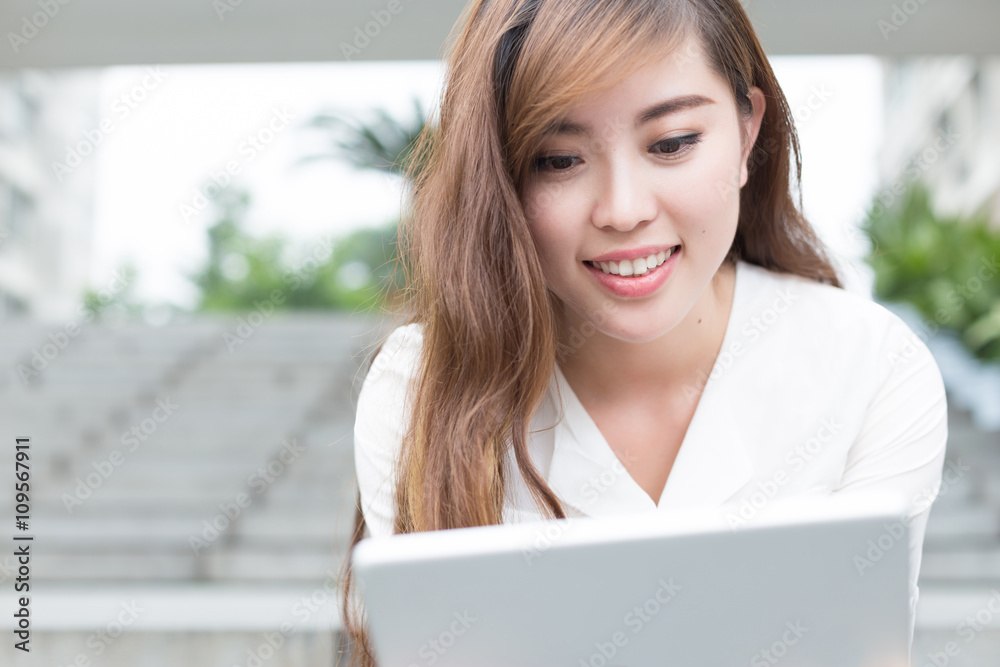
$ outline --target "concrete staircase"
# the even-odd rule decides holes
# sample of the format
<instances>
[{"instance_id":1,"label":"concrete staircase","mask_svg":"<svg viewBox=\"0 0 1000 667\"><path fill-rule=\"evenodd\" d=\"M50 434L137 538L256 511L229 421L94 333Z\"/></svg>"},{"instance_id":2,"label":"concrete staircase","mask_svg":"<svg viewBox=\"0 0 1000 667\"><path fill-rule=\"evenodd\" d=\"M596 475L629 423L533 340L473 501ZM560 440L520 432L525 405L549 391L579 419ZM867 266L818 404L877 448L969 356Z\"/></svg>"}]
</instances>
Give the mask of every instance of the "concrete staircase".
<instances>
[{"instance_id":1,"label":"concrete staircase","mask_svg":"<svg viewBox=\"0 0 1000 667\"><path fill-rule=\"evenodd\" d=\"M920 582L921 595L918 612L912 664L916 666L994 667L1000 664L1000 433L977 431L967 413L952 410L949 416L949 441L946 468L953 463L951 477L958 480L949 485L946 479L931 511L925 540Z\"/></svg>"},{"instance_id":2,"label":"concrete staircase","mask_svg":"<svg viewBox=\"0 0 1000 667\"><path fill-rule=\"evenodd\" d=\"M28 661L6 641L0 647L2 664L73 664L80 654L100 665L245 664L269 631L287 621L295 626L270 664L328 664L339 622L336 612L336 575L343 562L353 520L353 412L366 345L380 335L376 321L361 315L274 315L256 327L241 328L238 318L199 318L165 327L85 325L77 336L62 338L63 327L11 321L0 327L0 394L0 437L11 453L15 436L31 436L31 513L34 652ZM0 558L0 593L6 609L13 607L14 549L4 549ZM130 603L143 610L110 645L94 633L113 631ZM14 473L12 455L0 457L0 474L9 481ZM0 494L2 516L13 516L13 492Z\"/></svg>"}]
</instances>

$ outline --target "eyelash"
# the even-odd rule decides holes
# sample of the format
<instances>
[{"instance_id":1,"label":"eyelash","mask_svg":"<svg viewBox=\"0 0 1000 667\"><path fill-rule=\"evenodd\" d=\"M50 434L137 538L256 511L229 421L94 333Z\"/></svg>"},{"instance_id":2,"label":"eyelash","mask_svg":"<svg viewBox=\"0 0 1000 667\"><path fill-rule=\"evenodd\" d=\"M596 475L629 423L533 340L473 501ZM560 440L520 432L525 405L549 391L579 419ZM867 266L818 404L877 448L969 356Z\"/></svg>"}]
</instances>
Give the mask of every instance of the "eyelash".
<instances>
[{"instance_id":1,"label":"eyelash","mask_svg":"<svg viewBox=\"0 0 1000 667\"><path fill-rule=\"evenodd\" d=\"M670 138L662 140L653 144L652 148L673 142L680 142L680 147L676 151L669 153L662 153L666 156L672 156L667 159L677 159L676 156L684 155L690 152L696 144L702 140L702 133L693 134ZM538 172L547 172L558 173L568 171L570 168L562 169L550 169L545 167L548 161L568 158L575 159L575 156L569 155L552 155L536 157L533 163L533 171Z\"/></svg>"}]
</instances>

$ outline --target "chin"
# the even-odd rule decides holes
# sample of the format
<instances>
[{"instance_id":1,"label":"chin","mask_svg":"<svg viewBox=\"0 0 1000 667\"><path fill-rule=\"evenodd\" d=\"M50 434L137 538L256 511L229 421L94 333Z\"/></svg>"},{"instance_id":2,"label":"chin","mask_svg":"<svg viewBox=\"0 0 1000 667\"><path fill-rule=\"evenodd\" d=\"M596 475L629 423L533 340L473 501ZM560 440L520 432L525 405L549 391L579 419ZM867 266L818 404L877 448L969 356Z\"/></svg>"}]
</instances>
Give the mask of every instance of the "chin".
<instances>
[{"instance_id":1,"label":"chin","mask_svg":"<svg viewBox=\"0 0 1000 667\"><path fill-rule=\"evenodd\" d=\"M610 337L625 342L640 344L649 342L659 339L674 329L680 321L680 320L649 322L640 326L631 325L627 323L611 321L599 328L601 332Z\"/></svg>"}]
</instances>

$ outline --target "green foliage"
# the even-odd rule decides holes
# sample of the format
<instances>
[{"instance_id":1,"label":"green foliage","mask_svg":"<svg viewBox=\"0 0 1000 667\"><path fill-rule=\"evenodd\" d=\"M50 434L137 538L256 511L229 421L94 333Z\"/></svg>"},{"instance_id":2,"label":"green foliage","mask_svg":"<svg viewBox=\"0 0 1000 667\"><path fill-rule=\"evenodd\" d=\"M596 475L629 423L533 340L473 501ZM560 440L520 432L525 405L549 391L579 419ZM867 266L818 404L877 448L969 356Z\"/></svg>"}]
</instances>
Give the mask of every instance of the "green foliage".
<instances>
[{"instance_id":1,"label":"green foliage","mask_svg":"<svg viewBox=\"0 0 1000 667\"><path fill-rule=\"evenodd\" d=\"M374 111L375 119L370 122L361 121L336 113L323 113L314 117L306 126L326 130L329 136L330 147L327 152L305 157L302 162L331 159L344 160L361 170L376 170L404 176L409 163L413 160L425 161L426 155L419 155L415 152L419 135L425 130L428 120L418 98L413 98L414 116L408 121L398 121L382 108Z\"/></svg>"},{"instance_id":2,"label":"green foliage","mask_svg":"<svg viewBox=\"0 0 1000 667\"><path fill-rule=\"evenodd\" d=\"M974 355L985 360L1000 362L1000 232L991 228L984 213L968 220L935 216L926 186L917 183L904 195L898 205L887 209L875 203L863 226L872 240L872 249L867 259L875 273L875 294L880 300L906 302L916 307L929 324L954 331Z\"/></svg>"},{"instance_id":3,"label":"green foliage","mask_svg":"<svg viewBox=\"0 0 1000 667\"><path fill-rule=\"evenodd\" d=\"M104 286L99 289L87 288L84 293L82 300L84 309L93 314L95 319L99 321L106 319L110 316L122 319L136 319L143 314L144 306L137 301L134 295L134 288L137 276L137 271L133 264L126 263L113 273L112 279Z\"/></svg>"},{"instance_id":4,"label":"green foliage","mask_svg":"<svg viewBox=\"0 0 1000 667\"><path fill-rule=\"evenodd\" d=\"M272 303L276 308L356 310L381 307L385 297L391 298L402 282L395 263L396 229L395 223L380 229L366 229L354 232L341 239L319 239L303 248L293 249L287 239L278 234L256 239L243 230L243 221L250 204L249 194L228 189L217 198L220 219L209 229L209 257L202 269L189 278L201 289L200 311L247 311L255 309L259 303Z\"/></svg>"},{"instance_id":5,"label":"green foliage","mask_svg":"<svg viewBox=\"0 0 1000 667\"><path fill-rule=\"evenodd\" d=\"M217 197L218 220L209 230L209 257L205 266L190 279L201 289L200 311L247 311L256 308L258 303L270 302L279 308L310 309L377 309L396 299L404 287L404 276L397 250L397 222L390 222L380 229L363 229L337 240L323 239L295 252L280 234L254 239L241 228L251 201L247 193L231 189ZM325 152L307 157L302 162L333 159L345 160L358 169L372 169L404 176L411 161L425 159L416 152L418 138L428 122L419 101L414 99L415 115L409 122L398 121L383 110L375 110L375 121L367 123L329 113L316 116L307 126L328 131L330 148Z\"/></svg>"}]
</instances>

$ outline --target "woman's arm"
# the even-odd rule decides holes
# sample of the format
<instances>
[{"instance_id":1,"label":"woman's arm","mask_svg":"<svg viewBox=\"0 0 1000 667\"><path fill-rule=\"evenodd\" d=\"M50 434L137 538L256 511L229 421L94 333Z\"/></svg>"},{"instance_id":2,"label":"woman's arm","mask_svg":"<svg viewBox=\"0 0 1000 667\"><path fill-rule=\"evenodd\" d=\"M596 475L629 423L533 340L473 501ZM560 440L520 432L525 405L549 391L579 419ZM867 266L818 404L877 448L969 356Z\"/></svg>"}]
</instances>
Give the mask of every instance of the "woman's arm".
<instances>
[{"instance_id":1,"label":"woman's arm","mask_svg":"<svg viewBox=\"0 0 1000 667\"><path fill-rule=\"evenodd\" d=\"M911 643L919 591L917 584L925 532L931 505L940 490L947 438L947 410L945 390L939 369L927 347L898 317L893 316L893 324L883 349L888 372L869 405L857 438L849 450L838 494L860 490L886 490L900 493L907 502L908 510L897 523L887 526L885 543L899 540L899 527L909 526L910 631ZM859 550L858 569L862 577L867 570L867 546Z\"/></svg>"},{"instance_id":2,"label":"woman's arm","mask_svg":"<svg viewBox=\"0 0 1000 667\"><path fill-rule=\"evenodd\" d=\"M408 325L394 329L373 361L358 397L354 430L354 457L362 510L370 536L392 535L395 516L395 496L396 466L409 415L406 393L416 368L421 346L418 325Z\"/></svg>"}]
</instances>

